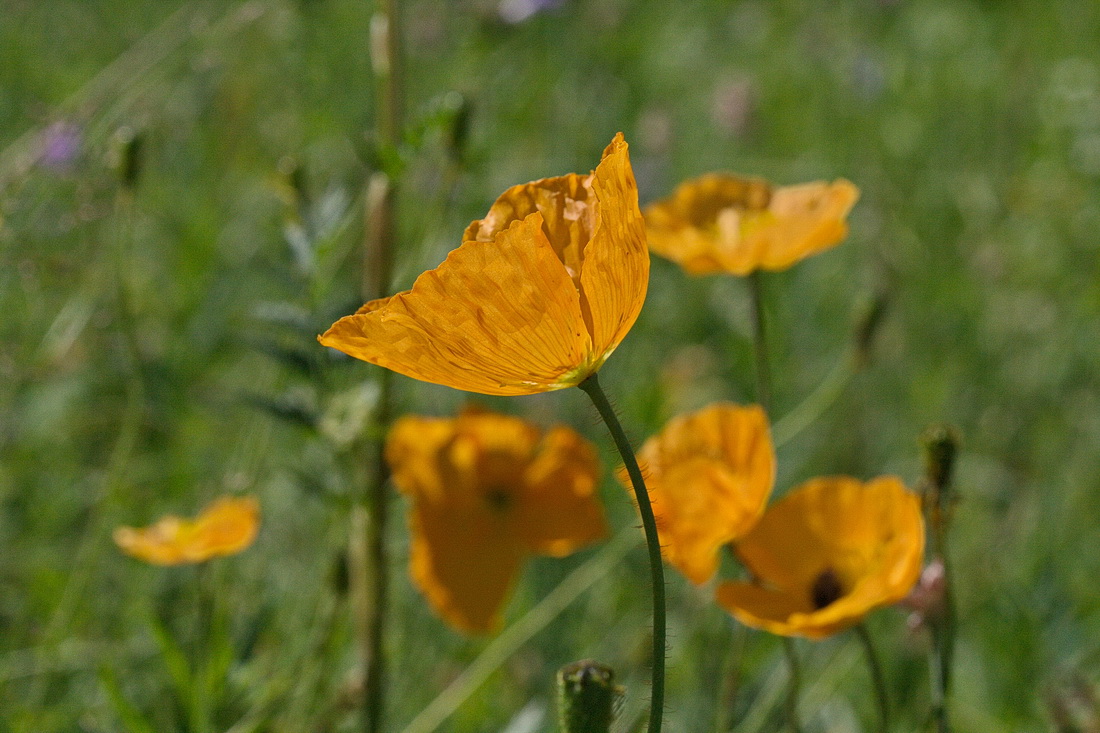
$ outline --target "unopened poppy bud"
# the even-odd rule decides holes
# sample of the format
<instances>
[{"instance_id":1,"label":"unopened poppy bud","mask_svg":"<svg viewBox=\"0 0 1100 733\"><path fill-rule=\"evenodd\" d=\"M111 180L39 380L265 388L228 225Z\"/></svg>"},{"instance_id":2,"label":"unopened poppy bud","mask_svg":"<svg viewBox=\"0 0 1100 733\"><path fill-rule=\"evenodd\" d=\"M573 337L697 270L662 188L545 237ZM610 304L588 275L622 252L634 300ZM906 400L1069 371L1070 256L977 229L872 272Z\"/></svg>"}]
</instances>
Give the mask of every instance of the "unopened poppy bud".
<instances>
[{"instance_id":1,"label":"unopened poppy bud","mask_svg":"<svg viewBox=\"0 0 1100 733\"><path fill-rule=\"evenodd\" d=\"M445 95L442 102L448 117L445 133L446 144L448 152L454 161L459 161L463 159L465 150L469 135L470 122L472 114L472 104L468 97L456 91L451 91Z\"/></svg>"},{"instance_id":2,"label":"unopened poppy bud","mask_svg":"<svg viewBox=\"0 0 1100 733\"><path fill-rule=\"evenodd\" d=\"M957 429L950 425L944 424L930 426L925 430L921 437L920 441L923 448L924 458L925 477L935 492L941 493L950 485L956 456L959 444L961 440Z\"/></svg>"},{"instance_id":3,"label":"unopened poppy bud","mask_svg":"<svg viewBox=\"0 0 1100 733\"><path fill-rule=\"evenodd\" d=\"M135 188L140 175L142 166L143 136L127 126L117 129L114 137L117 148L115 159L119 176L124 186L131 191Z\"/></svg>"},{"instance_id":4,"label":"unopened poppy bud","mask_svg":"<svg viewBox=\"0 0 1100 733\"><path fill-rule=\"evenodd\" d=\"M859 368L865 366L869 360L871 350L884 318L888 304L888 294L881 292L873 297L864 307L860 313L855 325L853 337L856 363Z\"/></svg>"},{"instance_id":5,"label":"unopened poppy bud","mask_svg":"<svg viewBox=\"0 0 1100 733\"><path fill-rule=\"evenodd\" d=\"M623 689L614 683L614 671L608 666L592 660L581 660L562 667L557 674L557 688L560 730L564 733L608 733L614 720L616 703L623 695Z\"/></svg>"}]
</instances>

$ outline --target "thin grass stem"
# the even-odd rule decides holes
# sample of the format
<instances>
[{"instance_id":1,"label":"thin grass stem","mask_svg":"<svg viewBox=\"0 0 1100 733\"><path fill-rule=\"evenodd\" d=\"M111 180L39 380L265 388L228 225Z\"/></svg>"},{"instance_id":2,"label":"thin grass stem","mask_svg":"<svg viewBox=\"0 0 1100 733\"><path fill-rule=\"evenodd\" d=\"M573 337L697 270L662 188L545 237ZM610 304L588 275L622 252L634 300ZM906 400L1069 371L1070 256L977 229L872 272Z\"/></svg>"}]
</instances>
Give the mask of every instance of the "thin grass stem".
<instances>
[{"instance_id":1,"label":"thin grass stem","mask_svg":"<svg viewBox=\"0 0 1100 733\"><path fill-rule=\"evenodd\" d=\"M880 733L887 733L890 727L890 708L888 690L883 671L873 639L865 623L860 623L854 628L864 650L876 695L880 718Z\"/></svg>"},{"instance_id":2,"label":"thin grass stem","mask_svg":"<svg viewBox=\"0 0 1100 733\"><path fill-rule=\"evenodd\" d=\"M623 461L633 487L645 534L649 558L653 599L653 625L652 680L649 723L648 728L649 733L660 733L663 715L666 639L666 610L665 587L660 544L655 518L644 481L634 453L623 429L606 395L599 384L597 374L593 374L578 385L591 399L610 432Z\"/></svg>"},{"instance_id":3,"label":"thin grass stem","mask_svg":"<svg viewBox=\"0 0 1100 733\"><path fill-rule=\"evenodd\" d=\"M786 657L789 674L786 702L786 715L789 729L794 733L802 733L801 721L798 709L801 692L801 666L794 640L790 637L784 636L782 639L784 652Z\"/></svg>"},{"instance_id":4,"label":"thin grass stem","mask_svg":"<svg viewBox=\"0 0 1100 733\"><path fill-rule=\"evenodd\" d=\"M638 546L638 537L634 530L630 529L619 533L596 554L571 573L522 618L499 634L470 665L405 727L401 733L433 733L510 657L562 612L585 591L601 580L632 550Z\"/></svg>"}]
</instances>

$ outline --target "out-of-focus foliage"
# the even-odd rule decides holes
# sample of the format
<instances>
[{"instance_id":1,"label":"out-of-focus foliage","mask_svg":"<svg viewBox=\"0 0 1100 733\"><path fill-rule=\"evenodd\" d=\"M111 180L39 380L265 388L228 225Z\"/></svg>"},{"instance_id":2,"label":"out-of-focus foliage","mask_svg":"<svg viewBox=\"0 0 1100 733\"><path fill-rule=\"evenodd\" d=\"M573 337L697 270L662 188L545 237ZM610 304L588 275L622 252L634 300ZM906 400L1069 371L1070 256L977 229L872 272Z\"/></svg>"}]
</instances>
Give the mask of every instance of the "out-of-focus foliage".
<instances>
[{"instance_id":1,"label":"out-of-focus foliage","mask_svg":"<svg viewBox=\"0 0 1100 733\"><path fill-rule=\"evenodd\" d=\"M354 657L341 573L356 427L372 405L375 370L320 349L313 337L358 304L363 184L374 168L401 169L396 290L439 261L502 189L519 182L589 168L614 131L625 131L644 204L668 195L679 181L718 168L785 183L844 177L861 187L848 242L767 279L774 353L776 418L801 403L848 349L860 308L877 296L886 304L867 365L817 421L779 448L777 494L816 474L919 476L917 437L928 423L946 421L961 428L952 566L959 621L953 713L960 731L1036 730L1057 720L1064 679L1100 680L1100 524L1100 5L1064 0L1040 3L981 0L581 1L410 0L405 7L408 146L380 151L370 131L374 112L368 45L371 5L357 0L249 0L239 3L96 0L8 0L0 16L0 563L0 730L22 733L69 730L202 730L322 730L346 725ZM673 415L717 399L752 400L751 324L746 283L723 275L696 279L655 257L646 308L601 376L638 443ZM645 693L648 607L643 553L635 552L510 658L447 724L452 731L501 729L511 720L547 720L554 670L581 656L606 661L628 691L622 718L636 716ZM749 732L781 724L782 657L775 639L739 627L703 592L671 573L670 721L684 731L714 730L716 681L729 649L742 670L727 720ZM394 523L389 729L400 730L486 646L453 634L433 617L404 575L409 543L402 521ZM252 550L199 569L140 567L112 547L111 528L194 511L227 491L257 494L266 519ZM874 718L857 644L843 635L803 648L807 729L842 731ZM884 610L870 620L885 655L900 727L922 725L928 704L923 636L908 633L901 612ZM542 423L569 423L612 452L580 393L483 402ZM595 550L565 560L535 559L506 610L506 622L518 619ZM458 392L397 379L400 408L451 414L464 402ZM602 491L613 527L635 523L631 502L605 470ZM204 662L190 646L203 626L213 627Z\"/></svg>"}]
</instances>

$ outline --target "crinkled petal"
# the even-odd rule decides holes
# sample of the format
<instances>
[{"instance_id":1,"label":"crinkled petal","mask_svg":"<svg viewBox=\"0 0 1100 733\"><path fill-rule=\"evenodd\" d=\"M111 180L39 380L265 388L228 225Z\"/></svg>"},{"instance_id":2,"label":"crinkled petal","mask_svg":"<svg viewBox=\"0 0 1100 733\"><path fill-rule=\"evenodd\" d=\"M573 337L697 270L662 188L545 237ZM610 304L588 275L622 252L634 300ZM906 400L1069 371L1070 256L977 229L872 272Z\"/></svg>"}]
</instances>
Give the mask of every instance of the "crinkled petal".
<instances>
[{"instance_id":1,"label":"crinkled petal","mask_svg":"<svg viewBox=\"0 0 1100 733\"><path fill-rule=\"evenodd\" d=\"M500 626L502 609L519 571L524 552L506 525L505 517L485 511L458 512L448 505L414 506L409 521L412 538L410 554L410 574L414 582L440 616L459 631L484 634Z\"/></svg>"},{"instance_id":2,"label":"crinkled petal","mask_svg":"<svg viewBox=\"0 0 1100 733\"><path fill-rule=\"evenodd\" d=\"M645 223L638 204L637 187L629 158L628 145L619 132L606 149L592 177L592 188L598 203L596 224L591 240L585 248L581 280L581 287L590 312L592 340L598 367L625 337L637 318L646 297L649 274L649 257L646 241Z\"/></svg>"},{"instance_id":3,"label":"crinkled petal","mask_svg":"<svg viewBox=\"0 0 1100 733\"><path fill-rule=\"evenodd\" d=\"M608 531L602 506L596 493L599 475L599 465L595 450L590 443L574 431L564 427L557 427L548 431L536 456L525 472L524 487L517 501L515 520L516 534L530 551L560 557L606 537Z\"/></svg>"},{"instance_id":4,"label":"crinkled petal","mask_svg":"<svg viewBox=\"0 0 1100 733\"><path fill-rule=\"evenodd\" d=\"M639 453L639 461L648 475L648 486L659 528L666 559L694 583L703 584L717 571L721 547L747 533L761 515L774 483L776 463L766 415L759 406L742 407L727 403L720 403L674 419L656 436L646 441ZM623 484L628 486L626 476L620 475Z\"/></svg>"},{"instance_id":5,"label":"crinkled petal","mask_svg":"<svg viewBox=\"0 0 1100 733\"><path fill-rule=\"evenodd\" d=\"M585 359L591 352L591 342L581 313L578 293L542 230L542 217L537 211L496 234L493 242L465 242L436 269L421 274L411 290L367 305L359 313L341 319L319 338L322 344L414 378L472 392L502 395L528 394L572 386L586 377Z\"/></svg>"}]
</instances>

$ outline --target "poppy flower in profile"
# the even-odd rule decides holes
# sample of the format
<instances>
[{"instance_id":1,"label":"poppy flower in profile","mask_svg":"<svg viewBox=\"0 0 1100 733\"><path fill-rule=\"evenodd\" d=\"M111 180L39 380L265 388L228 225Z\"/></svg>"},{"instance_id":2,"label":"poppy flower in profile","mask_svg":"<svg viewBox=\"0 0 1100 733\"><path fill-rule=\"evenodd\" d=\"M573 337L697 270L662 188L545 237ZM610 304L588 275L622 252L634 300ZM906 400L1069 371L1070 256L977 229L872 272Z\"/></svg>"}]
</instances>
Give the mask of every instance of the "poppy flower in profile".
<instances>
[{"instance_id":1,"label":"poppy flower in profile","mask_svg":"<svg viewBox=\"0 0 1100 733\"><path fill-rule=\"evenodd\" d=\"M767 418L761 407L719 403L674 419L657 435L646 441L637 456L645 473L665 559L695 584L703 584L717 572L721 548L749 531L761 515L774 484L776 461ZM620 471L620 480L629 488L629 479Z\"/></svg>"},{"instance_id":2,"label":"poppy flower in profile","mask_svg":"<svg viewBox=\"0 0 1100 733\"><path fill-rule=\"evenodd\" d=\"M924 526L919 497L906 489L898 478L886 476L864 483L849 477L817 478L799 486L770 507L753 529L734 546L737 553L754 578L752 582L724 582L717 591L718 603L747 625L781 635L820 639L855 625L874 608L894 603L907 595L920 575L924 549Z\"/></svg>"},{"instance_id":3,"label":"poppy flower in profile","mask_svg":"<svg viewBox=\"0 0 1100 733\"><path fill-rule=\"evenodd\" d=\"M461 245L438 267L419 276L410 290L365 304L356 314L342 318L318 339L325 345L416 379L483 394L522 395L575 386L599 369L632 327L645 299L649 268L644 222L637 201L637 188L622 133L608 145L596 170L587 175L571 174L512 187L499 197L484 219L469 224Z\"/></svg>"},{"instance_id":4,"label":"poppy flower in profile","mask_svg":"<svg viewBox=\"0 0 1100 733\"><path fill-rule=\"evenodd\" d=\"M596 492L600 467L593 446L570 428L554 426L544 434L537 426L516 417L467 409L455 419L406 416L396 421L387 439L385 453L396 487L411 500L409 519L411 540L410 576L438 614L453 627L465 632L487 632L499 626L502 608L527 554L565 556L606 536L607 526Z\"/></svg>"},{"instance_id":5,"label":"poppy flower in profile","mask_svg":"<svg viewBox=\"0 0 1100 733\"><path fill-rule=\"evenodd\" d=\"M646 207L645 215L649 245L652 251L678 263L690 274L701 275L722 272L742 276L759 269L774 271L786 269L802 259L837 245L848 235L847 215L858 199L859 191L855 185L842 179L830 183L822 181L776 188L765 180L712 172L681 184L670 197Z\"/></svg>"},{"instance_id":6,"label":"poppy flower in profile","mask_svg":"<svg viewBox=\"0 0 1100 733\"><path fill-rule=\"evenodd\" d=\"M201 563L216 557L232 555L242 551L252 544L258 532L259 520L259 502L253 497L222 497L210 504L193 520L169 515L144 528L118 527L113 534L114 543L126 554L154 565L173 565Z\"/></svg>"}]
</instances>

